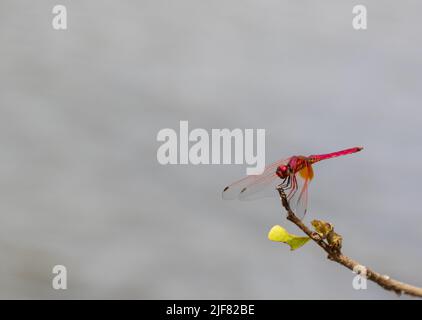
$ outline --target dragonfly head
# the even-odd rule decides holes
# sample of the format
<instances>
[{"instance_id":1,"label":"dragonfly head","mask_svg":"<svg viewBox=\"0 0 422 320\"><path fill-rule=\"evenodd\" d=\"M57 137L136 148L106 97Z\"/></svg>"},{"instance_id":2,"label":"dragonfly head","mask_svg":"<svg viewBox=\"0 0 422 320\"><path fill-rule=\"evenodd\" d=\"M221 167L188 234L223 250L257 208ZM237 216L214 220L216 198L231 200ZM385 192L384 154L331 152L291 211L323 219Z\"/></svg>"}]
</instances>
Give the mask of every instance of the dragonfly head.
<instances>
[{"instance_id":1,"label":"dragonfly head","mask_svg":"<svg viewBox=\"0 0 422 320\"><path fill-rule=\"evenodd\" d=\"M287 178L291 173L291 169L289 165L280 165L279 167L278 165L276 172L277 176L283 179Z\"/></svg>"}]
</instances>

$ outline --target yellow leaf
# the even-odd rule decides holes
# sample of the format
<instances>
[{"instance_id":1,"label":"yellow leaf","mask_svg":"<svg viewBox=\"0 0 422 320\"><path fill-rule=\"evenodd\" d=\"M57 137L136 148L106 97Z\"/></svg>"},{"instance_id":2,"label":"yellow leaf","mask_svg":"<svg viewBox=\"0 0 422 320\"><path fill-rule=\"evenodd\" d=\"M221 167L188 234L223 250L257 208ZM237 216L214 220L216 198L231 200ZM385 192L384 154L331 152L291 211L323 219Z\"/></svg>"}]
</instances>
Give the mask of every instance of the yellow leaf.
<instances>
[{"instance_id":1,"label":"yellow leaf","mask_svg":"<svg viewBox=\"0 0 422 320\"><path fill-rule=\"evenodd\" d=\"M285 242L289 240L290 238L290 234L282 227L278 225L274 225L276 226L273 226L268 235L269 240L279 242Z\"/></svg>"},{"instance_id":2,"label":"yellow leaf","mask_svg":"<svg viewBox=\"0 0 422 320\"><path fill-rule=\"evenodd\" d=\"M291 234L289 232L279 225L274 225L271 229L268 234L268 239L272 241L278 242L282 242L287 244L290 246L291 250L294 250L299 248L308 242L310 238L308 237L302 237Z\"/></svg>"},{"instance_id":3,"label":"yellow leaf","mask_svg":"<svg viewBox=\"0 0 422 320\"><path fill-rule=\"evenodd\" d=\"M292 250L293 250L297 249L301 247L309 241L311 239L308 237L303 237L293 236L291 240L287 243L290 245L291 249Z\"/></svg>"}]
</instances>

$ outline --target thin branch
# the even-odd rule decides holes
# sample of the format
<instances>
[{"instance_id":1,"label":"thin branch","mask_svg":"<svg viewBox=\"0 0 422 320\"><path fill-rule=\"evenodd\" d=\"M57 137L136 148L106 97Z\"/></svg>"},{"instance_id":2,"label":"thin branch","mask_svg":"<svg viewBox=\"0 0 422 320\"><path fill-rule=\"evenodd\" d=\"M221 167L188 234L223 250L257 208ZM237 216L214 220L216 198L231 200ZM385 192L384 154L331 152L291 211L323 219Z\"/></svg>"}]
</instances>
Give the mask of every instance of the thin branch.
<instances>
[{"instance_id":1,"label":"thin branch","mask_svg":"<svg viewBox=\"0 0 422 320\"><path fill-rule=\"evenodd\" d=\"M365 269L366 271L366 278L376 283L385 289L391 291L393 291L399 295L401 294L405 294L418 297L422 297L422 288L414 286L392 279L388 275L383 275L370 269L371 268L364 267L358 262L341 253L341 249L331 245L326 241L316 232L311 231L295 214L290 207L287 197L280 185L277 189L279 193L282 205L287 212L287 219L293 223L298 227L319 246L328 254L328 259L336 262L344 266L353 271Z\"/></svg>"}]
</instances>

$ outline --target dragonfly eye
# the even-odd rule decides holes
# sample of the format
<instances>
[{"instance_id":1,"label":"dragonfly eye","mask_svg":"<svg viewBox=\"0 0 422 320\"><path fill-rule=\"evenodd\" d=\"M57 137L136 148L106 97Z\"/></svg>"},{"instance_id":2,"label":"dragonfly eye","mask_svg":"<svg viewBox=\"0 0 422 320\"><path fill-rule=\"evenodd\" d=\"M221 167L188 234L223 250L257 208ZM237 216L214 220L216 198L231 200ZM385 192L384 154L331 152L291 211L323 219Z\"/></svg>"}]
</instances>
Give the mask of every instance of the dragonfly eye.
<instances>
[{"instance_id":1,"label":"dragonfly eye","mask_svg":"<svg viewBox=\"0 0 422 320\"><path fill-rule=\"evenodd\" d=\"M287 177L289 173L289 169L288 166L284 165L283 166L279 166L277 169L277 170L276 174L281 178L285 178Z\"/></svg>"}]
</instances>

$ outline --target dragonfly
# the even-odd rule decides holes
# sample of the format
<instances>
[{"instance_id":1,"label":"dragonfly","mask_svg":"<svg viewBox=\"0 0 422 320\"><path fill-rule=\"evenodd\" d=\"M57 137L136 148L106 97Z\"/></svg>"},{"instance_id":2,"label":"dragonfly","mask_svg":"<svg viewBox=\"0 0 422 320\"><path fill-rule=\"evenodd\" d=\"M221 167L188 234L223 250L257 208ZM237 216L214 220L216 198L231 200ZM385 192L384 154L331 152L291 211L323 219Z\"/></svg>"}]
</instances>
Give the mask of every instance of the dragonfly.
<instances>
[{"instance_id":1,"label":"dragonfly","mask_svg":"<svg viewBox=\"0 0 422 320\"><path fill-rule=\"evenodd\" d=\"M289 203L298 216L302 218L305 216L308 205L308 190L310 181L314 178L314 173L312 165L320 161L351 154L361 151L363 147L355 147L330 153L306 156L292 156L283 160L279 160L265 167L263 173L259 175L250 175L225 187L222 193L223 199L230 199L251 200L275 194L274 187L280 187L285 191Z\"/></svg>"}]
</instances>

